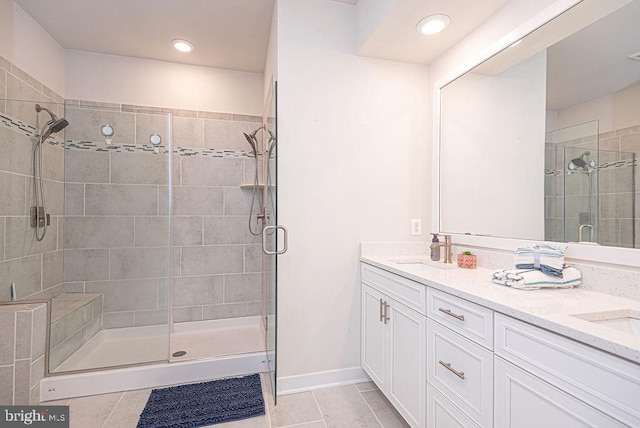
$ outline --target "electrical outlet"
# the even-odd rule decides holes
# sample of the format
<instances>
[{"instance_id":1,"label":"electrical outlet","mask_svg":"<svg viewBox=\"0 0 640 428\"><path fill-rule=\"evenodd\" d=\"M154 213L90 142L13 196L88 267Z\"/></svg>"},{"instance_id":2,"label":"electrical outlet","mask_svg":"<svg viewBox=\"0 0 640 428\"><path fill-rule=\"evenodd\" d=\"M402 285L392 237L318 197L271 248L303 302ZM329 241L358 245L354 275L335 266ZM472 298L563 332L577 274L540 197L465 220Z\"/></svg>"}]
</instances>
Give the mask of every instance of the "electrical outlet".
<instances>
[{"instance_id":1,"label":"electrical outlet","mask_svg":"<svg viewBox=\"0 0 640 428\"><path fill-rule=\"evenodd\" d=\"M422 230L421 219L411 219L411 235L414 236L422 235Z\"/></svg>"}]
</instances>

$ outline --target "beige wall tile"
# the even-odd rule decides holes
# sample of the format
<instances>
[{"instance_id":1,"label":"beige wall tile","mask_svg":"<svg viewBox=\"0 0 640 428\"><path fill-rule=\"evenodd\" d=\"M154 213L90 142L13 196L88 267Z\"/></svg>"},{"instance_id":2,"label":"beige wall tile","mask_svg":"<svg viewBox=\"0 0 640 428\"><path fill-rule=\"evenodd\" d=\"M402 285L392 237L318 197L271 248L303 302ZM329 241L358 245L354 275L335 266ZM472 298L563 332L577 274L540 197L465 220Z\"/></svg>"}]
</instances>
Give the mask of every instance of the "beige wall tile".
<instances>
[{"instance_id":1,"label":"beige wall tile","mask_svg":"<svg viewBox=\"0 0 640 428\"><path fill-rule=\"evenodd\" d=\"M210 186L227 186L238 185L242 183L244 175L244 160L241 158L220 158L196 156L181 156L181 163L182 185Z\"/></svg>"},{"instance_id":2,"label":"beige wall tile","mask_svg":"<svg viewBox=\"0 0 640 428\"><path fill-rule=\"evenodd\" d=\"M173 294L172 303L174 307L195 306L209 304L218 304L223 303L223 291L224 281L222 276L217 275L215 276L187 277L179 277L173 279L172 296Z\"/></svg>"},{"instance_id":3,"label":"beige wall tile","mask_svg":"<svg viewBox=\"0 0 640 428\"><path fill-rule=\"evenodd\" d=\"M181 307L173 308L173 322L182 322L201 321L203 318L203 306L196 306L194 307Z\"/></svg>"},{"instance_id":4,"label":"beige wall tile","mask_svg":"<svg viewBox=\"0 0 640 428\"><path fill-rule=\"evenodd\" d=\"M262 268L263 254L261 245L244 245L244 273L250 273L261 272Z\"/></svg>"},{"instance_id":5,"label":"beige wall tile","mask_svg":"<svg viewBox=\"0 0 640 428\"><path fill-rule=\"evenodd\" d=\"M14 364L15 354L15 316L16 316L14 311L0 311L0 322L3 327L0 332L0 366Z\"/></svg>"},{"instance_id":6,"label":"beige wall tile","mask_svg":"<svg viewBox=\"0 0 640 428\"><path fill-rule=\"evenodd\" d=\"M201 148L203 147L204 133L203 129L205 120L196 118L173 116L173 147L180 147Z\"/></svg>"},{"instance_id":7,"label":"beige wall tile","mask_svg":"<svg viewBox=\"0 0 640 428\"><path fill-rule=\"evenodd\" d=\"M18 359L30 359L31 357L32 322L32 311L18 311L16 314L16 323L15 358Z\"/></svg>"},{"instance_id":8,"label":"beige wall tile","mask_svg":"<svg viewBox=\"0 0 640 428\"><path fill-rule=\"evenodd\" d=\"M18 299L24 298L41 290L41 255L37 255L3 262L0 263L0 276L7 284L16 283L16 290ZM0 301L8 301L10 298L9 287L0 287Z\"/></svg>"},{"instance_id":9,"label":"beige wall tile","mask_svg":"<svg viewBox=\"0 0 640 428\"><path fill-rule=\"evenodd\" d=\"M153 216L155 217L135 217L135 247L155 247L168 246L169 240L167 230L167 217Z\"/></svg>"},{"instance_id":10,"label":"beige wall tile","mask_svg":"<svg viewBox=\"0 0 640 428\"><path fill-rule=\"evenodd\" d=\"M250 146L242 133L251 134L261 124L253 122L214 120L206 120L204 123L204 147L211 148L233 150L250 150ZM260 130L257 136L260 142L262 135Z\"/></svg>"},{"instance_id":11,"label":"beige wall tile","mask_svg":"<svg viewBox=\"0 0 640 428\"><path fill-rule=\"evenodd\" d=\"M69 182L88 183L109 183L110 178L109 171L110 154L105 152L98 152L90 150L85 150L75 149L73 150L67 150L65 154L65 180L68 184Z\"/></svg>"},{"instance_id":12,"label":"beige wall tile","mask_svg":"<svg viewBox=\"0 0 640 428\"><path fill-rule=\"evenodd\" d=\"M8 173L0 172L0 189L4 189L0 194L0 215L4 215L17 216L26 215L26 177Z\"/></svg>"},{"instance_id":13,"label":"beige wall tile","mask_svg":"<svg viewBox=\"0 0 640 428\"><path fill-rule=\"evenodd\" d=\"M135 312L135 326L161 325L168 323L168 311L165 309L158 309L160 310L138 311Z\"/></svg>"},{"instance_id":14,"label":"beige wall tile","mask_svg":"<svg viewBox=\"0 0 640 428\"><path fill-rule=\"evenodd\" d=\"M157 280L153 279L144 279L142 280L104 281L96 282L87 282L85 288L88 293L99 293L103 294L103 312L118 312L155 309L157 308Z\"/></svg>"},{"instance_id":15,"label":"beige wall tile","mask_svg":"<svg viewBox=\"0 0 640 428\"><path fill-rule=\"evenodd\" d=\"M102 318L102 327L105 329L115 328L130 327L134 326L134 312L121 312L103 313Z\"/></svg>"},{"instance_id":16,"label":"beige wall tile","mask_svg":"<svg viewBox=\"0 0 640 428\"><path fill-rule=\"evenodd\" d=\"M633 152L640 155L640 132L635 133L629 134L621 136L621 151L626 152Z\"/></svg>"},{"instance_id":17,"label":"beige wall tile","mask_svg":"<svg viewBox=\"0 0 640 428\"><path fill-rule=\"evenodd\" d=\"M134 217L101 217L67 217L65 220L65 226L64 249L71 249L94 248L92 249L107 248L132 247L134 244Z\"/></svg>"},{"instance_id":18,"label":"beige wall tile","mask_svg":"<svg viewBox=\"0 0 640 428\"><path fill-rule=\"evenodd\" d=\"M46 103L42 101L46 98L37 90L16 77L11 72L6 75L7 94L6 113L10 116L31 125L35 125L35 106L36 102L48 108L54 107L52 103ZM21 100L19 101L8 101L10 100ZM43 87L40 84L40 89ZM40 123L43 124L42 120Z\"/></svg>"},{"instance_id":19,"label":"beige wall tile","mask_svg":"<svg viewBox=\"0 0 640 428\"><path fill-rule=\"evenodd\" d=\"M14 374L14 365L8 366L0 367L0 403L7 405L13 405Z\"/></svg>"},{"instance_id":20,"label":"beige wall tile","mask_svg":"<svg viewBox=\"0 0 640 428\"><path fill-rule=\"evenodd\" d=\"M63 181L65 180L65 155L67 151L60 145L54 145L46 143L42 145L43 169L43 177L48 180ZM63 139L59 134L55 134L61 140Z\"/></svg>"},{"instance_id":21,"label":"beige wall tile","mask_svg":"<svg viewBox=\"0 0 640 428\"><path fill-rule=\"evenodd\" d=\"M30 400L30 384L31 382L30 377L31 373L30 360L23 360L15 361L15 371L14 375L15 377L14 405L28 405Z\"/></svg>"},{"instance_id":22,"label":"beige wall tile","mask_svg":"<svg viewBox=\"0 0 640 428\"><path fill-rule=\"evenodd\" d=\"M203 245L203 218L199 216L174 216L172 220L172 232L173 245L182 246L199 245Z\"/></svg>"},{"instance_id":23,"label":"beige wall tile","mask_svg":"<svg viewBox=\"0 0 640 428\"><path fill-rule=\"evenodd\" d=\"M3 148L2 156L0 156L0 171L10 172L27 175L31 175L32 149L32 144L29 137L20 134L9 128L0 127L0 144Z\"/></svg>"},{"instance_id":24,"label":"beige wall tile","mask_svg":"<svg viewBox=\"0 0 640 428\"><path fill-rule=\"evenodd\" d=\"M37 241L35 238L35 229L30 227L30 219L27 217L8 217L6 220L6 236L5 255L7 259L13 259L56 250L58 241L57 238L57 229L53 225L55 224L52 220L52 225L48 229L43 241Z\"/></svg>"},{"instance_id":25,"label":"beige wall tile","mask_svg":"<svg viewBox=\"0 0 640 428\"><path fill-rule=\"evenodd\" d=\"M204 225L204 241L205 245L236 244L256 244L260 242L260 236L253 236L249 231L249 220L248 216L216 216L214 217L205 217Z\"/></svg>"},{"instance_id":26,"label":"beige wall tile","mask_svg":"<svg viewBox=\"0 0 640 428\"><path fill-rule=\"evenodd\" d=\"M104 280L109 279L109 250L103 249L84 249L80 250L64 250L64 266L65 282L87 281Z\"/></svg>"},{"instance_id":27,"label":"beige wall tile","mask_svg":"<svg viewBox=\"0 0 640 428\"><path fill-rule=\"evenodd\" d=\"M65 215L70 216L80 216L84 215L84 184L66 183L65 186Z\"/></svg>"},{"instance_id":28,"label":"beige wall tile","mask_svg":"<svg viewBox=\"0 0 640 428\"><path fill-rule=\"evenodd\" d=\"M68 106L66 110L66 117L70 124L66 131L66 138L72 140L97 141L104 141L105 139L101 132L102 125L109 124L114 128L114 134L112 138L112 144L134 144L135 140L135 113L122 112L111 110L103 110L79 108L73 108Z\"/></svg>"},{"instance_id":29,"label":"beige wall tile","mask_svg":"<svg viewBox=\"0 0 640 428\"><path fill-rule=\"evenodd\" d=\"M174 215L211 215L222 214L223 208L223 192L221 188L213 187L202 187L178 186L173 189L174 197L173 211Z\"/></svg>"},{"instance_id":30,"label":"beige wall tile","mask_svg":"<svg viewBox=\"0 0 640 428\"><path fill-rule=\"evenodd\" d=\"M63 260L64 254L62 250L42 254L43 256L43 272L42 283L43 289L45 289L62 284L64 281L64 267Z\"/></svg>"},{"instance_id":31,"label":"beige wall tile","mask_svg":"<svg viewBox=\"0 0 640 428\"><path fill-rule=\"evenodd\" d=\"M45 359L43 355L35 361L31 362L31 387L38 385L40 381L44 378L45 370Z\"/></svg>"},{"instance_id":32,"label":"beige wall tile","mask_svg":"<svg viewBox=\"0 0 640 428\"><path fill-rule=\"evenodd\" d=\"M113 249L110 251L111 255L110 278L115 280L122 279L153 278L168 277L169 248L160 248L131 248Z\"/></svg>"},{"instance_id":33,"label":"beige wall tile","mask_svg":"<svg viewBox=\"0 0 640 428\"><path fill-rule=\"evenodd\" d=\"M205 320L233 318L260 315L262 310L262 302L251 302L249 303L237 303L217 305L207 305L203 306L203 316Z\"/></svg>"},{"instance_id":34,"label":"beige wall tile","mask_svg":"<svg viewBox=\"0 0 640 428\"><path fill-rule=\"evenodd\" d=\"M151 153L133 153L129 152L115 153L111 153L111 183L141 184L167 184L168 180L168 165L167 156L160 154L156 155Z\"/></svg>"},{"instance_id":35,"label":"beige wall tile","mask_svg":"<svg viewBox=\"0 0 640 428\"><path fill-rule=\"evenodd\" d=\"M136 123L136 145L150 145L149 137L153 134L157 134L161 136L162 141L161 145L168 146L169 141L167 132L169 116L161 114L160 115L159 108L157 114L152 114L138 113L135 115Z\"/></svg>"},{"instance_id":36,"label":"beige wall tile","mask_svg":"<svg viewBox=\"0 0 640 428\"><path fill-rule=\"evenodd\" d=\"M51 349L49 354L50 356L49 358L50 370L54 370L72 354L80 348L82 344L82 333L83 332L79 331L73 335Z\"/></svg>"},{"instance_id":37,"label":"beige wall tile","mask_svg":"<svg viewBox=\"0 0 640 428\"><path fill-rule=\"evenodd\" d=\"M32 361L39 358L45 354L47 325L48 324L47 309L46 305L36 308L33 312L33 325L32 342L31 357Z\"/></svg>"},{"instance_id":38,"label":"beige wall tile","mask_svg":"<svg viewBox=\"0 0 640 428\"><path fill-rule=\"evenodd\" d=\"M250 189L242 189L237 186L232 187L224 187L224 215L249 215L249 213L253 196L253 191ZM254 204L254 211L258 212L260 208L259 205L259 198L255 198L257 199Z\"/></svg>"},{"instance_id":39,"label":"beige wall tile","mask_svg":"<svg viewBox=\"0 0 640 428\"><path fill-rule=\"evenodd\" d=\"M142 185L116 185L94 184L87 184L85 187L85 215L156 215L158 211L158 190L156 186Z\"/></svg>"},{"instance_id":40,"label":"beige wall tile","mask_svg":"<svg viewBox=\"0 0 640 428\"><path fill-rule=\"evenodd\" d=\"M243 246L197 246L195 247L186 247L182 248L182 254L181 273L184 276L197 275L209 275L225 273L238 273L242 272L243 266Z\"/></svg>"},{"instance_id":41,"label":"beige wall tile","mask_svg":"<svg viewBox=\"0 0 640 428\"><path fill-rule=\"evenodd\" d=\"M85 325L82 329L82 340L84 344L99 332L101 328L101 321L100 317L94 319Z\"/></svg>"},{"instance_id":42,"label":"beige wall tile","mask_svg":"<svg viewBox=\"0 0 640 428\"><path fill-rule=\"evenodd\" d=\"M262 287L261 282L263 274L257 273L251 274L224 275L224 299L225 303L233 303L259 301L262 301Z\"/></svg>"}]
</instances>

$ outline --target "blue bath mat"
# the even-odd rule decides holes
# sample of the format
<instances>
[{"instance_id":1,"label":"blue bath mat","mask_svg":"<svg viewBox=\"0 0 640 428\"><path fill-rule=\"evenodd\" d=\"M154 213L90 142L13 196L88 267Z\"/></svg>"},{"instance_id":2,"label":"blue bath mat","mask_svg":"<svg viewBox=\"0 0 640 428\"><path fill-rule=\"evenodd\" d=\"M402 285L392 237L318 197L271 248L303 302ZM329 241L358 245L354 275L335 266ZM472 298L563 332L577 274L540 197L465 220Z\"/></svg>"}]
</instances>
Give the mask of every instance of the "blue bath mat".
<instances>
[{"instance_id":1,"label":"blue bath mat","mask_svg":"<svg viewBox=\"0 0 640 428\"><path fill-rule=\"evenodd\" d=\"M199 427L244 419L264 414L265 410L259 373L248 376L218 380L194 384L183 385L153 390L140 417L137 428L145 428L177 427L184 428Z\"/></svg>"}]
</instances>

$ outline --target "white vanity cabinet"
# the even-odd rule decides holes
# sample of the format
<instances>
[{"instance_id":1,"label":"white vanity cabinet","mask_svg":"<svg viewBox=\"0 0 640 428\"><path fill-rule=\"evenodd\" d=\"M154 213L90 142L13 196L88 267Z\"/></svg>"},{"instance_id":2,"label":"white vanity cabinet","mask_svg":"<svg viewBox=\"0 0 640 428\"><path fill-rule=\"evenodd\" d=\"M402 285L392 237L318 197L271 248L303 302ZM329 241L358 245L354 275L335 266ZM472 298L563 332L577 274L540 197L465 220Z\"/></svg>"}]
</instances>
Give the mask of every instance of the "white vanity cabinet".
<instances>
[{"instance_id":1,"label":"white vanity cabinet","mask_svg":"<svg viewBox=\"0 0 640 428\"><path fill-rule=\"evenodd\" d=\"M424 314L424 297L421 305L411 305L423 309L421 313L401 302L416 294L420 297L424 286L376 268L362 264L362 318L361 363L366 372L412 427L425 427L426 388L425 369L426 316Z\"/></svg>"}]
</instances>

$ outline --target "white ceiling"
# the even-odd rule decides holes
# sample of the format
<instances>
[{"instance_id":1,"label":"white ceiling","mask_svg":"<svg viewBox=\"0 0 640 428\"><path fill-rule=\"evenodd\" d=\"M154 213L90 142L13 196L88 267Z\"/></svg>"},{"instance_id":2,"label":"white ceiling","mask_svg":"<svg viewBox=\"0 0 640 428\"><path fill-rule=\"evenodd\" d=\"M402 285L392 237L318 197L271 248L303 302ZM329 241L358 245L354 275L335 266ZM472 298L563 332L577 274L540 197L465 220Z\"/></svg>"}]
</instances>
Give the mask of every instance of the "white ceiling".
<instances>
[{"instance_id":1,"label":"white ceiling","mask_svg":"<svg viewBox=\"0 0 640 428\"><path fill-rule=\"evenodd\" d=\"M15 0L19 5L66 49L71 49L191 64L259 73L263 72L275 0L192 0L186 1L164 0ZM182 54L171 48L170 41L176 38L187 39L195 45L195 50L188 54Z\"/></svg>"},{"instance_id":2,"label":"white ceiling","mask_svg":"<svg viewBox=\"0 0 640 428\"><path fill-rule=\"evenodd\" d=\"M424 64L428 64L441 55L448 49L502 8L509 0L397 0L383 21L376 29L373 34L360 50L360 55L391 60ZM450 25L441 33L431 36L424 36L415 29L420 20L430 15L441 13L448 15L451 19Z\"/></svg>"},{"instance_id":3,"label":"white ceiling","mask_svg":"<svg viewBox=\"0 0 640 428\"><path fill-rule=\"evenodd\" d=\"M640 26L637 21L640 16L640 1L635 1L630 4L563 40L548 49L548 67L547 107L551 110L559 110L613 93L633 85L640 80L640 61L631 60L627 57L640 51Z\"/></svg>"},{"instance_id":4,"label":"white ceiling","mask_svg":"<svg viewBox=\"0 0 640 428\"><path fill-rule=\"evenodd\" d=\"M165 0L14 0L66 49L72 49L260 73L263 72L275 0L191 0L187 1ZM393 6L359 53L366 56L392 60L428 64L506 4L510 0L395 0ZM426 16L435 13L445 13L451 17L452 23L443 33L430 37L421 36L415 29L417 22ZM170 41L176 38L187 39L195 45L195 51L182 55L170 46ZM357 4L358 0L335 0L349 4Z\"/></svg>"}]
</instances>

